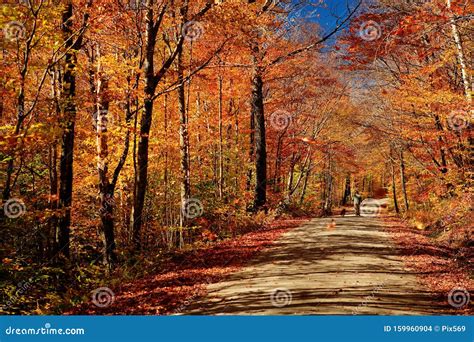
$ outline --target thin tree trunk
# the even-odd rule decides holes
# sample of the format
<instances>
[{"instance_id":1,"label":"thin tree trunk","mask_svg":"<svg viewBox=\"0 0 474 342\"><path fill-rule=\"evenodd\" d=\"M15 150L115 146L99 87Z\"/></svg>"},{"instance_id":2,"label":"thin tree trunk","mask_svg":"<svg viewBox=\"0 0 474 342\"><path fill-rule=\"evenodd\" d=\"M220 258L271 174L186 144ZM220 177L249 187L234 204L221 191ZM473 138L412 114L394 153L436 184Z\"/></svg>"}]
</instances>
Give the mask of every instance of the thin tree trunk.
<instances>
[{"instance_id":1,"label":"thin tree trunk","mask_svg":"<svg viewBox=\"0 0 474 342\"><path fill-rule=\"evenodd\" d=\"M327 187L325 200L324 207L324 216L330 216L332 213L332 198L333 182L333 178L330 170L327 174L326 177L326 187Z\"/></svg>"},{"instance_id":2,"label":"thin tree trunk","mask_svg":"<svg viewBox=\"0 0 474 342\"><path fill-rule=\"evenodd\" d=\"M458 60L461 68L461 72L463 83L465 95L468 102L472 103L471 86L468 74L468 69L466 64L461 40L453 13L451 9L451 0L447 0L447 7L450 14L450 20L453 38L456 46Z\"/></svg>"},{"instance_id":3,"label":"thin tree trunk","mask_svg":"<svg viewBox=\"0 0 474 342\"><path fill-rule=\"evenodd\" d=\"M130 141L130 131L129 127L132 117L130 106L130 77L127 78L128 84L128 88L126 92L127 99L125 108L127 130L126 132L123 152L113 173L112 181L109 180L109 159L108 126L110 96L108 88L108 81L101 69L100 60L100 47L97 45L97 59L95 59L94 50L91 54L90 81L91 88L95 101L95 110L94 114L97 138L97 166L99 182L99 193L100 203L99 214L101 221L101 228L103 235L104 253L104 262L111 271L116 261L115 248L115 239L114 224L115 226L114 210L116 203L114 199L114 193L118 178L125 163L128 153Z\"/></svg>"},{"instance_id":4,"label":"thin tree trunk","mask_svg":"<svg viewBox=\"0 0 474 342\"><path fill-rule=\"evenodd\" d=\"M302 180L304 175L307 168L308 161L311 161L311 157L312 153L309 149L302 164L301 169L298 178L296 181L295 185L293 187L294 170L297 160L293 163L292 163L290 180L288 184L288 186L286 198L286 203L290 203L292 198L292 196L297 189ZM300 157L296 158L300 160Z\"/></svg>"},{"instance_id":5,"label":"thin tree trunk","mask_svg":"<svg viewBox=\"0 0 474 342\"><path fill-rule=\"evenodd\" d=\"M49 185L50 191L49 208L55 212L58 208L58 142L55 137L49 149ZM52 70L51 85L51 96L53 100L56 119L59 120L61 112L57 89L59 79L57 69L56 67ZM50 234L48 241L48 252L53 254L57 232L57 219L56 215L53 215L50 220L49 224Z\"/></svg>"},{"instance_id":6,"label":"thin tree trunk","mask_svg":"<svg viewBox=\"0 0 474 342\"><path fill-rule=\"evenodd\" d=\"M148 157L149 136L152 122L153 108L153 98L157 83L154 74L154 51L156 40L156 36L157 32L154 26L153 5L153 0L147 0L146 28L146 41L144 71L145 76L144 101L144 106L140 122L140 132L137 155L136 196L133 210L132 237L135 248L137 250L141 249L141 228L143 220L142 216L145 199L147 183Z\"/></svg>"},{"instance_id":7,"label":"thin tree trunk","mask_svg":"<svg viewBox=\"0 0 474 342\"><path fill-rule=\"evenodd\" d=\"M73 8L72 3L68 3L65 8L62 14L62 30L65 47L68 51L65 55L65 69L62 81L62 94L63 118L62 125L63 131L61 147L62 151L60 161L59 207L64 212L58 221L58 225L57 248L59 253L69 258L71 210L73 183L73 164L74 142L76 113L75 96L76 81L75 78L75 72L77 65L77 58L75 49L73 49L73 39L71 38L73 33L72 23L73 15Z\"/></svg>"},{"instance_id":8,"label":"thin tree trunk","mask_svg":"<svg viewBox=\"0 0 474 342\"><path fill-rule=\"evenodd\" d=\"M25 110L25 84L30 62L32 55L32 48L34 45L34 39L36 32L37 25L35 16L33 24L28 36L25 40L24 51L19 51L20 60L22 64L19 68L19 87L17 99L17 119L14 131L14 135L18 135L22 129L24 120L25 120L27 114ZM7 162L5 182L2 194L3 202L10 198L12 188L16 182L12 180L14 171L14 167L17 149L20 150L23 144L23 140L15 139L11 150L11 154ZM1 104L0 118L2 117L3 107L3 98L0 104ZM0 211L0 218L3 217L4 212ZM28 7L32 10L31 4L27 3ZM20 49L20 45L18 45L18 49ZM4 82L2 82L2 86L4 86Z\"/></svg>"},{"instance_id":9,"label":"thin tree trunk","mask_svg":"<svg viewBox=\"0 0 474 342\"><path fill-rule=\"evenodd\" d=\"M222 201L223 196L224 180L224 176L223 153L223 102L222 104L223 98L223 80L221 75L219 75L218 79L219 99L218 112L218 116L219 124L218 122L219 130L219 180L218 184L219 190L219 197Z\"/></svg>"},{"instance_id":10,"label":"thin tree trunk","mask_svg":"<svg viewBox=\"0 0 474 342\"><path fill-rule=\"evenodd\" d=\"M409 205L406 188L405 169L405 165L404 161L403 152L401 149L399 154L400 160L400 175L401 179L402 191L404 198L405 208L407 212L409 209Z\"/></svg>"},{"instance_id":11,"label":"thin tree trunk","mask_svg":"<svg viewBox=\"0 0 474 342\"><path fill-rule=\"evenodd\" d=\"M328 167L326 175L326 190L327 188L323 212L324 216L330 216L332 213L332 197L333 185L332 166L332 162L331 153L329 150L328 155Z\"/></svg>"},{"instance_id":12,"label":"thin tree trunk","mask_svg":"<svg viewBox=\"0 0 474 342\"><path fill-rule=\"evenodd\" d=\"M138 174L137 151L137 139L138 115L138 111L139 103L138 96L135 100L135 106L134 127L132 155L133 169L134 170L133 175L133 185L132 202L132 206L130 218L130 224L131 232L129 229L129 238L133 243L134 239L133 217L135 210L137 195L137 180Z\"/></svg>"},{"instance_id":13,"label":"thin tree trunk","mask_svg":"<svg viewBox=\"0 0 474 342\"><path fill-rule=\"evenodd\" d=\"M396 213L399 214L400 212L398 204L397 196L396 192L396 188L395 173L393 160L391 158L390 162L391 168L392 186L392 191L394 206Z\"/></svg>"},{"instance_id":14,"label":"thin tree trunk","mask_svg":"<svg viewBox=\"0 0 474 342\"><path fill-rule=\"evenodd\" d=\"M23 126L23 123L25 119L25 80L28 70L30 51L30 46L31 42L28 41L25 49L24 56L23 65L20 71L20 82L18 94L17 99L17 119L14 131L15 136L19 134ZM11 155L7 162L6 173L6 177L2 194L2 198L4 202L9 199L11 194L12 182L12 178L14 170L15 156L17 151L18 145L17 139L15 139L15 143L11 150Z\"/></svg>"},{"instance_id":15,"label":"thin tree trunk","mask_svg":"<svg viewBox=\"0 0 474 342\"><path fill-rule=\"evenodd\" d=\"M290 191L291 191L293 182L294 180L294 170L296 163L296 162L294 159L294 151L292 159L288 173L288 178L286 190L287 194L287 199L288 199Z\"/></svg>"},{"instance_id":16,"label":"thin tree trunk","mask_svg":"<svg viewBox=\"0 0 474 342\"><path fill-rule=\"evenodd\" d=\"M4 189L2 193L2 199L5 201L10 198L12 177L14 169L14 164L16 151L17 147L17 142L12 149L12 153L11 158L7 161L6 175L6 179L4 185ZM23 125L23 122L25 118L24 113L24 80L23 80L17 100L18 101L17 108L17 122L15 126L14 134L18 135Z\"/></svg>"},{"instance_id":17,"label":"thin tree trunk","mask_svg":"<svg viewBox=\"0 0 474 342\"><path fill-rule=\"evenodd\" d=\"M351 187L350 174L347 174L345 180L345 185L344 192L343 196L342 203L343 206L347 204L351 194Z\"/></svg>"},{"instance_id":18,"label":"thin tree trunk","mask_svg":"<svg viewBox=\"0 0 474 342\"><path fill-rule=\"evenodd\" d=\"M253 177L253 166L255 162L255 117L254 112L255 111L251 110L250 117L250 127L249 144L250 142L249 149L249 156L248 154L249 167L247 171L247 175L246 190L249 191L251 190L251 186Z\"/></svg>"},{"instance_id":19,"label":"thin tree trunk","mask_svg":"<svg viewBox=\"0 0 474 342\"><path fill-rule=\"evenodd\" d=\"M188 155L189 149L188 122L186 110L185 93L183 78L182 53L180 51L177 58L178 82L181 84L178 88L178 109L180 116L180 121L179 134L180 138L181 168L181 182L180 186L181 208L185 208L186 204L190 197L190 172L188 163L189 159ZM181 210L180 225L182 227L187 225L187 218L185 214L185 210Z\"/></svg>"},{"instance_id":20,"label":"thin tree trunk","mask_svg":"<svg viewBox=\"0 0 474 342\"><path fill-rule=\"evenodd\" d=\"M108 82L105 78L101 76L100 61L97 67L96 79L97 77L96 96L96 116L97 150L97 156L98 160L97 167L99 179L99 188L100 206L99 213L101 221L101 229L103 234L104 252L104 263L111 269L115 261L114 212L113 214L114 204L114 184L110 184L108 173L109 169L108 132L109 99L108 90ZM99 46L96 50L100 53ZM97 55L100 59L100 54Z\"/></svg>"},{"instance_id":21,"label":"thin tree trunk","mask_svg":"<svg viewBox=\"0 0 474 342\"><path fill-rule=\"evenodd\" d=\"M265 123L263 97L263 83L261 71L257 64L256 58L254 61L254 67L252 79L252 94L251 109L253 113L255 124L255 159L256 181L254 195L254 208L257 210L261 209L266 203L267 170L266 159L267 158L266 151L266 144ZM256 48L256 53L258 53L258 48Z\"/></svg>"},{"instance_id":22,"label":"thin tree trunk","mask_svg":"<svg viewBox=\"0 0 474 342\"><path fill-rule=\"evenodd\" d=\"M275 192L279 192L280 190L280 183L281 179L280 172L282 159L281 156L283 141L284 132L282 132L282 133L278 135L277 146L275 162L275 166L273 190Z\"/></svg>"},{"instance_id":23,"label":"thin tree trunk","mask_svg":"<svg viewBox=\"0 0 474 342\"><path fill-rule=\"evenodd\" d=\"M299 202L300 205L302 205L304 201L304 198L306 194L307 187L309 180L311 172L312 166L312 158L311 160L310 158L308 167L306 171L303 186Z\"/></svg>"},{"instance_id":24,"label":"thin tree trunk","mask_svg":"<svg viewBox=\"0 0 474 342\"><path fill-rule=\"evenodd\" d=\"M164 182L164 206L163 210L164 220L164 226L170 226L171 222L169 212L169 201L168 197L169 177L169 173L168 166L169 168L168 153L167 147L164 152L164 176L163 174ZM165 141L168 141L168 94L165 94L164 99L164 137Z\"/></svg>"},{"instance_id":25,"label":"thin tree trunk","mask_svg":"<svg viewBox=\"0 0 474 342\"><path fill-rule=\"evenodd\" d=\"M374 176L370 175L368 177L368 189L369 197L372 197L373 195L373 177Z\"/></svg>"},{"instance_id":26,"label":"thin tree trunk","mask_svg":"<svg viewBox=\"0 0 474 342\"><path fill-rule=\"evenodd\" d=\"M233 112L234 117L235 115L234 130L235 138L234 143L235 141L235 146L239 146L239 115L240 111L238 106ZM235 193L239 192L240 190L239 182L240 178L241 170L243 170L243 165L246 165L242 162L238 162L235 166L235 175L234 179L235 187ZM241 160L239 155L237 160Z\"/></svg>"},{"instance_id":27,"label":"thin tree trunk","mask_svg":"<svg viewBox=\"0 0 474 342\"><path fill-rule=\"evenodd\" d=\"M443 138L444 134L443 126L441 122L440 116L435 114L434 116L435 120L435 126L437 130L441 132L438 137L440 154L440 162L441 160L440 167L441 165L440 170L442 174L447 173L448 170L447 165L446 154L444 145L446 144L446 143ZM456 158L454 158L454 161L456 161Z\"/></svg>"}]
</instances>

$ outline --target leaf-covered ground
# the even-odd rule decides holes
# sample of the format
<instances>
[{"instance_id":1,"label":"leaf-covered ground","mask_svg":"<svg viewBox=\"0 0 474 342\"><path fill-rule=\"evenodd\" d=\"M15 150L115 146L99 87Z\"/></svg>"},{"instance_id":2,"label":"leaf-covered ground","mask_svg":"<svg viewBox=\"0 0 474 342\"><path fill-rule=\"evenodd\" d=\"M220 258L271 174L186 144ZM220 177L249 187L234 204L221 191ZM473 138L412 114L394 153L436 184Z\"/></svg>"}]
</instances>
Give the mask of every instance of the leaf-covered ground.
<instances>
[{"instance_id":1,"label":"leaf-covered ground","mask_svg":"<svg viewBox=\"0 0 474 342\"><path fill-rule=\"evenodd\" d=\"M420 275L419 279L422 285L434 292L445 293L447 300L449 294L453 289L458 288L466 289L469 293L474 293L474 283L472 271L473 257L474 256L472 247L456 248L452 246L446 241L439 241L429 235L433 232L417 229L412 227L406 222L394 217L387 217L387 229L391 234L397 246L401 252L407 266L411 269L416 271ZM467 305L455 312L459 314L466 314L474 312L472 305Z\"/></svg>"},{"instance_id":2,"label":"leaf-covered ground","mask_svg":"<svg viewBox=\"0 0 474 342\"><path fill-rule=\"evenodd\" d=\"M114 286L104 282L102 286L111 288L114 293L113 302L104 307L95 306L90 294L85 295L83 304L71 310L66 314L118 314L169 315L187 313L193 305L206 295L208 285L222 282L232 273L237 272L260 252L281 237L283 233L302 224L307 218L277 220L258 231L248 233L236 238L222 241L197 248L172 253L164 262L151 267L148 275L126 283ZM439 294L433 300L446 301L439 304L451 310L455 314L472 314L472 306L468 305L460 309L452 308L447 301L448 293L455 288L463 288L472 293L474 288L472 279L469 275L469 250L456 250L430 237L428 232L415 229L396 217L385 217L386 230L394 241L398 253L410 270L414 270L422 289L428 293ZM320 225L315 225L317 232ZM341 232L342 226L336 230ZM110 302L110 297L104 300ZM326 234L324 228L322 233Z\"/></svg>"},{"instance_id":3,"label":"leaf-covered ground","mask_svg":"<svg viewBox=\"0 0 474 342\"><path fill-rule=\"evenodd\" d=\"M105 307L98 307L92 303L90 295L85 303L71 310L66 314L121 314L134 315L179 314L196 299L206 294L206 284L218 282L230 273L234 272L243 266L264 248L269 246L285 232L290 229L299 226L308 219L305 218L277 220L258 231L249 233L234 239L225 240L202 248L175 253L160 271L151 274L132 282L111 288L114 293L113 303ZM108 287L107 283L103 283L103 287Z\"/></svg>"}]
</instances>

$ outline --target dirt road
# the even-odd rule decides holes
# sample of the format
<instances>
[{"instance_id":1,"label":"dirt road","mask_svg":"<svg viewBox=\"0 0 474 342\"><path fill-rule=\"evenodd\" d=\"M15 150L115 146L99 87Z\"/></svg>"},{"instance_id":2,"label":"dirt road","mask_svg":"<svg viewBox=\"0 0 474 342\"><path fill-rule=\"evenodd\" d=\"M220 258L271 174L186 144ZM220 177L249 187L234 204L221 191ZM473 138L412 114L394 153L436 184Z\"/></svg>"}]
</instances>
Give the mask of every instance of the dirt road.
<instances>
[{"instance_id":1,"label":"dirt road","mask_svg":"<svg viewBox=\"0 0 474 342\"><path fill-rule=\"evenodd\" d=\"M208 285L208 296L201 300L191 304L183 314L238 314L263 315L286 314L377 314L381 315L424 314L444 314L447 309L443 302L442 295L430 293L419 284L416 274L406 269L399 252L394 246L389 234L383 230L383 220L379 217L358 217L349 215L342 217L315 219L286 233L270 248L261 254L248 266L228 277L224 282Z\"/></svg>"}]
</instances>

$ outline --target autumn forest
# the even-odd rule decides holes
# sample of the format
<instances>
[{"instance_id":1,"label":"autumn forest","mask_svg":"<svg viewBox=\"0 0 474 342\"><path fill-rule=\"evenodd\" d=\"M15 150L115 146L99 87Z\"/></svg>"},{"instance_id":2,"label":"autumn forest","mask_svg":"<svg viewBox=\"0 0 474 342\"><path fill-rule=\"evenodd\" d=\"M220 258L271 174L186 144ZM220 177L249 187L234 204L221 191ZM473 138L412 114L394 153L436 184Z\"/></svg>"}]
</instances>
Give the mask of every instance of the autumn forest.
<instances>
[{"instance_id":1,"label":"autumn forest","mask_svg":"<svg viewBox=\"0 0 474 342\"><path fill-rule=\"evenodd\" d=\"M415 313L442 312L472 313L468 295L474 290L472 208L473 171L474 5L470 0L341 0L5 0L1 6L0 188L3 203L0 212L0 311L4 314L146 314L223 313L206 296L213 288L259 261L266 265L286 263L308 262L308 274L347 270L335 260L348 260L355 267L390 269L393 265L379 258L389 256L420 275L406 277L403 286L420 281L427 300L440 303L423 307L414 293L404 297ZM287 284L289 266L281 267L279 280L261 292L270 313L287 313L292 303L309 301L295 285ZM381 297L400 286L371 273L370 284ZM347 294L354 302L341 313L371 313L372 304ZM311 286L346 289L328 276L314 279ZM388 303L376 314L403 312L401 306ZM244 294L237 295L240 307L258 305ZM315 313L340 313L331 305L321 306ZM224 289L215 295L226 297Z\"/></svg>"}]
</instances>

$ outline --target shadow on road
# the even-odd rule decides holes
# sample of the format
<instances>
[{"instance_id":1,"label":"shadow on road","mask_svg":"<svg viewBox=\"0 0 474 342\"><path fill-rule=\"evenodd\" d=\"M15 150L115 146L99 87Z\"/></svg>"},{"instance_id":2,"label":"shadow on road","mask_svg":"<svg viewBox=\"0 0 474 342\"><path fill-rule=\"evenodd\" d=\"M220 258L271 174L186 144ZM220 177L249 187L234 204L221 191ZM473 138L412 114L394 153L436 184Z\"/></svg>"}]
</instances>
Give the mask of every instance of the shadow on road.
<instances>
[{"instance_id":1,"label":"shadow on road","mask_svg":"<svg viewBox=\"0 0 474 342\"><path fill-rule=\"evenodd\" d=\"M287 233L268 250L261 254L246 267L228 277L225 281L208 286L208 296L189 305L183 313L188 314L390 314L445 314L452 313L446 303L445 294L430 292L421 286L417 278L418 273L406 269L401 257L414 253L423 254L431 250L408 251L395 248L388 233L384 230L382 218L346 216L346 217L315 219L308 223Z\"/></svg>"}]
</instances>

